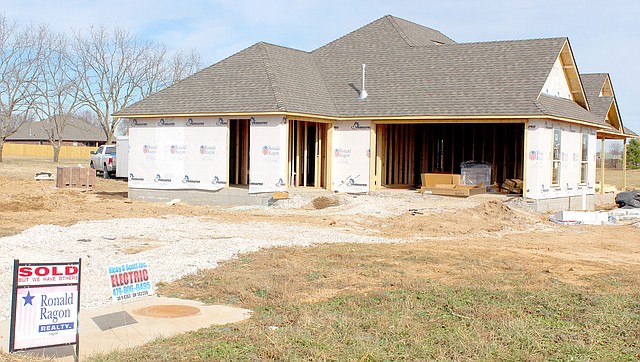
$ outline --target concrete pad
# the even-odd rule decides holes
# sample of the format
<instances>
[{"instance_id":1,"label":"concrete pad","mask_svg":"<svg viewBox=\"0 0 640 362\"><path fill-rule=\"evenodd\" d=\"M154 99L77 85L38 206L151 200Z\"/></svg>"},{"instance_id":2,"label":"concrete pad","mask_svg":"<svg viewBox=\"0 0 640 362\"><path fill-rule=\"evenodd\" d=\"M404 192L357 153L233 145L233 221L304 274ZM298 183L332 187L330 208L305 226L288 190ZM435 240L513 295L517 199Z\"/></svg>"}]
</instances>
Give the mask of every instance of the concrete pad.
<instances>
[{"instance_id":1,"label":"concrete pad","mask_svg":"<svg viewBox=\"0 0 640 362\"><path fill-rule=\"evenodd\" d=\"M81 310L79 318L80 342L80 357L138 346L158 338L166 337L215 325L222 325L246 320L252 315L250 310L219 305L206 305L200 302L173 298L152 296L125 303L114 303L99 309L91 310ZM171 317L159 317L143 313L155 306L186 306L198 308L200 313L190 315ZM36 350L29 352L36 354L59 358L65 361L73 361L73 348L67 347ZM4 351L8 351L10 322L4 320L0 325L0 346ZM107 321L106 325L117 327L105 329L105 323L97 325L96 321ZM138 323L132 323L130 317L134 319ZM123 322L118 322L121 317Z\"/></svg>"}]
</instances>

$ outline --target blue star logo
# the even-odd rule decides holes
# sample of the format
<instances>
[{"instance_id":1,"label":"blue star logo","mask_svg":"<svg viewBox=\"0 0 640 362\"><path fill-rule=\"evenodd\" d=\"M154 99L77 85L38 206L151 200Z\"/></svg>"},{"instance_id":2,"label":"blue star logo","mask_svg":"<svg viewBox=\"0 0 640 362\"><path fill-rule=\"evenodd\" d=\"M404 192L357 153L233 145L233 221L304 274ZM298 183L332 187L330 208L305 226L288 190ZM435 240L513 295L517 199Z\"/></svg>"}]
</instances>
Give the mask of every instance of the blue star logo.
<instances>
[{"instance_id":1,"label":"blue star logo","mask_svg":"<svg viewBox=\"0 0 640 362\"><path fill-rule=\"evenodd\" d=\"M36 297L30 295L30 291L29 290L27 294L25 297L21 297L24 299L24 305L22 306L26 306L27 304L32 305L32 300Z\"/></svg>"}]
</instances>

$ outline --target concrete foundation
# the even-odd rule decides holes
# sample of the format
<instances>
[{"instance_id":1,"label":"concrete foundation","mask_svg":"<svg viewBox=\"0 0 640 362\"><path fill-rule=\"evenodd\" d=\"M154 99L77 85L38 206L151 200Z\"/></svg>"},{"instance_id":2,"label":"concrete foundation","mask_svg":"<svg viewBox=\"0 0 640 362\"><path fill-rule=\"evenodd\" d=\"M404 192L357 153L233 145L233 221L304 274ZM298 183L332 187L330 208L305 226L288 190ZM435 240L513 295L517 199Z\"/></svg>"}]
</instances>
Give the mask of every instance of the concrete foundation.
<instances>
[{"instance_id":1,"label":"concrete foundation","mask_svg":"<svg viewBox=\"0 0 640 362\"><path fill-rule=\"evenodd\" d=\"M261 205L266 206L274 204L273 193L249 194L248 188L236 187L230 187L215 191L193 190L170 190L148 189L141 189L129 188L128 198L156 202L166 202L175 199L179 199L187 203L197 205L208 205L229 207L232 206L242 206Z\"/></svg>"},{"instance_id":2,"label":"concrete foundation","mask_svg":"<svg viewBox=\"0 0 640 362\"><path fill-rule=\"evenodd\" d=\"M540 212L554 212L566 210L582 210L582 196L572 196L570 197L562 197L558 198L535 200L537 199L525 199L523 205L527 208ZM594 211L596 206L602 204L596 196L597 195L586 195L586 206L585 211Z\"/></svg>"}]
</instances>

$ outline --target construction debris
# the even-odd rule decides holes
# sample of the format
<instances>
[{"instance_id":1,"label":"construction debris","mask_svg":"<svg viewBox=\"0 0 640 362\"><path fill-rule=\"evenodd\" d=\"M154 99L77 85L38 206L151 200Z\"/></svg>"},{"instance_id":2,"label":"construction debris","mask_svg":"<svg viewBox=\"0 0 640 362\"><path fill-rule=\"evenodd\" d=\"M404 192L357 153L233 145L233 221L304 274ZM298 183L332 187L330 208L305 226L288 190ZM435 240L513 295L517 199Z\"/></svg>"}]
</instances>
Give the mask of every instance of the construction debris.
<instances>
[{"instance_id":1,"label":"construction debris","mask_svg":"<svg viewBox=\"0 0 640 362\"><path fill-rule=\"evenodd\" d=\"M467 197L473 195L485 193L486 188L481 182L479 185L469 186L461 184L461 175L457 174L448 174L426 173L421 174L422 186L420 190L423 193L439 195Z\"/></svg>"},{"instance_id":2,"label":"construction debris","mask_svg":"<svg viewBox=\"0 0 640 362\"><path fill-rule=\"evenodd\" d=\"M523 182L522 180L518 179L506 179L501 186L500 191L501 193L506 194L522 194Z\"/></svg>"},{"instance_id":3,"label":"construction debris","mask_svg":"<svg viewBox=\"0 0 640 362\"><path fill-rule=\"evenodd\" d=\"M54 176L52 172L44 171L40 171L42 172L37 172L35 176L34 175L34 180L39 181L51 181L55 180L55 174Z\"/></svg>"},{"instance_id":4,"label":"construction debris","mask_svg":"<svg viewBox=\"0 0 640 362\"><path fill-rule=\"evenodd\" d=\"M550 221L558 224L567 225L597 225L627 223L640 221L640 209L617 209L610 211L598 211L594 212L580 211L562 211L550 216Z\"/></svg>"},{"instance_id":5,"label":"construction debris","mask_svg":"<svg viewBox=\"0 0 640 362\"><path fill-rule=\"evenodd\" d=\"M619 208L623 208L627 209L632 208L640 208L640 191L629 191L625 192L621 192L616 195L615 201Z\"/></svg>"}]
</instances>

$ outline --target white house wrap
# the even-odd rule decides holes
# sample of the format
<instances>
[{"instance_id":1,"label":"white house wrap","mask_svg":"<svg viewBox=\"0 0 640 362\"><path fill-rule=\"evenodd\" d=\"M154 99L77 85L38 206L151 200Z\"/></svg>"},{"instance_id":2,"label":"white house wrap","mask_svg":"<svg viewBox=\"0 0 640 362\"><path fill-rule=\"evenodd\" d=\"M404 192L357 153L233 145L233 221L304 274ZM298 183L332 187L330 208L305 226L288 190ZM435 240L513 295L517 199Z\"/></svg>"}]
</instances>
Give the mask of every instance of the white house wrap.
<instances>
[{"instance_id":1,"label":"white house wrap","mask_svg":"<svg viewBox=\"0 0 640 362\"><path fill-rule=\"evenodd\" d=\"M251 117L250 122L250 166L249 189L249 193L259 193L281 191L286 190L287 162L287 148L288 126L286 120L280 117Z\"/></svg>"},{"instance_id":2,"label":"white house wrap","mask_svg":"<svg viewBox=\"0 0 640 362\"><path fill-rule=\"evenodd\" d=\"M371 121L335 121L334 126L333 151L332 154L333 165L332 184L334 190L339 192L358 193L365 193L369 191L369 166Z\"/></svg>"}]
</instances>

